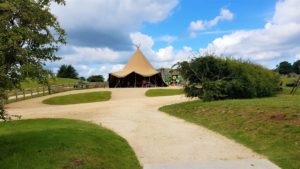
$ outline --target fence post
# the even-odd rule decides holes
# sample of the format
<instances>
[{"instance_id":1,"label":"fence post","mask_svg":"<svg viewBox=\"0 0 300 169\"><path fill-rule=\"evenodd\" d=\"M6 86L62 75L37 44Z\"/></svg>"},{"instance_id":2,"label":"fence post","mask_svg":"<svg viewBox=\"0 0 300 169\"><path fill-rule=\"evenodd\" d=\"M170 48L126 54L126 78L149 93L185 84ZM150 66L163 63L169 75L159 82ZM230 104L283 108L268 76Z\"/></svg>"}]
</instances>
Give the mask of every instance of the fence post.
<instances>
[{"instance_id":1,"label":"fence post","mask_svg":"<svg viewBox=\"0 0 300 169\"><path fill-rule=\"evenodd\" d=\"M25 100L25 90L22 90L23 94L23 100Z\"/></svg>"},{"instance_id":2,"label":"fence post","mask_svg":"<svg viewBox=\"0 0 300 169\"><path fill-rule=\"evenodd\" d=\"M16 102L18 99L18 94L17 90L15 90Z\"/></svg>"},{"instance_id":3,"label":"fence post","mask_svg":"<svg viewBox=\"0 0 300 169\"><path fill-rule=\"evenodd\" d=\"M48 93L50 96L51 92L51 87L52 86L48 85Z\"/></svg>"},{"instance_id":4,"label":"fence post","mask_svg":"<svg viewBox=\"0 0 300 169\"><path fill-rule=\"evenodd\" d=\"M43 97L45 94L45 87L43 85Z\"/></svg>"},{"instance_id":5,"label":"fence post","mask_svg":"<svg viewBox=\"0 0 300 169\"><path fill-rule=\"evenodd\" d=\"M33 96L33 92L31 87L30 90L31 98Z\"/></svg>"},{"instance_id":6,"label":"fence post","mask_svg":"<svg viewBox=\"0 0 300 169\"><path fill-rule=\"evenodd\" d=\"M37 95L39 95L39 87L37 87Z\"/></svg>"}]
</instances>

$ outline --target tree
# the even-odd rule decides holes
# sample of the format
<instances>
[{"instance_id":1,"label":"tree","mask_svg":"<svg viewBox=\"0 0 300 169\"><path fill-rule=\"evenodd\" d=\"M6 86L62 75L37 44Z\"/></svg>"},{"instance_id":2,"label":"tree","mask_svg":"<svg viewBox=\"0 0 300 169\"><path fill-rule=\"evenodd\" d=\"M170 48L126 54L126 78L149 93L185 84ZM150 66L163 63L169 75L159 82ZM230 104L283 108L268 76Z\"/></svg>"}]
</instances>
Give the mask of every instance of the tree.
<instances>
[{"instance_id":1,"label":"tree","mask_svg":"<svg viewBox=\"0 0 300 169\"><path fill-rule=\"evenodd\" d=\"M294 73L299 74L300 74L300 60L297 60L295 63L294 61L293 68Z\"/></svg>"},{"instance_id":2,"label":"tree","mask_svg":"<svg viewBox=\"0 0 300 169\"><path fill-rule=\"evenodd\" d=\"M71 65L62 65L58 71L57 76L57 77L66 78L78 79L78 74L75 68Z\"/></svg>"},{"instance_id":3,"label":"tree","mask_svg":"<svg viewBox=\"0 0 300 169\"><path fill-rule=\"evenodd\" d=\"M50 4L54 2L60 5L65 5L65 0L1 0L0 3L0 118L5 120L6 116L4 108L4 101L6 98L6 91L15 88L20 88L20 82L27 78L35 79L42 83L46 84L49 76L50 72L44 68L45 63L55 61L59 59L55 54L61 44L65 44L65 31L60 26L55 16L50 13Z\"/></svg>"},{"instance_id":4,"label":"tree","mask_svg":"<svg viewBox=\"0 0 300 169\"><path fill-rule=\"evenodd\" d=\"M291 65L292 64L286 61L284 61L282 62L277 66L277 72L278 70L279 74L283 74L285 75L289 74L293 72L293 66Z\"/></svg>"},{"instance_id":5,"label":"tree","mask_svg":"<svg viewBox=\"0 0 300 169\"><path fill-rule=\"evenodd\" d=\"M93 75L87 78L88 83L89 82L104 82L104 77L101 75Z\"/></svg>"}]
</instances>

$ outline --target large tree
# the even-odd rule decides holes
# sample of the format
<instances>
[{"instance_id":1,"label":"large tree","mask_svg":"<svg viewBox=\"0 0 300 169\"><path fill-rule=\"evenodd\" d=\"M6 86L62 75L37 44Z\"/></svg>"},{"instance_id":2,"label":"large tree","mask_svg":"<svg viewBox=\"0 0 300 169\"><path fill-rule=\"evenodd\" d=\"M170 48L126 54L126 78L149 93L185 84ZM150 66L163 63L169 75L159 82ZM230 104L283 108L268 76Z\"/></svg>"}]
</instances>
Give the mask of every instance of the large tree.
<instances>
[{"instance_id":1,"label":"large tree","mask_svg":"<svg viewBox=\"0 0 300 169\"><path fill-rule=\"evenodd\" d=\"M64 0L0 0L0 118L5 119L4 101L6 96L5 91L20 87L20 82L27 78L32 78L37 80L42 83L47 83L47 79L51 72L44 68L45 63L49 61L55 61L59 59L55 54L61 44L65 44L65 31L61 28L57 19L50 11L50 4L53 2L62 5L66 4Z\"/></svg>"},{"instance_id":2,"label":"large tree","mask_svg":"<svg viewBox=\"0 0 300 169\"><path fill-rule=\"evenodd\" d=\"M300 74L300 60L297 60L295 63L294 61L293 68L294 73L299 74Z\"/></svg>"},{"instance_id":3,"label":"large tree","mask_svg":"<svg viewBox=\"0 0 300 169\"><path fill-rule=\"evenodd\" d=\"M278 74L285 74L283 75L289 74L293 72L293 68L292 64L286 61L281 62L277 67L277 71L280 73Z\"/></svg>"},{"instance_id":4,"label":"large tree","mask_svg":"<svg viewBox=\"0 0 300 169\"><path fill-rule=\"evenodd\" d=\"M78 74L75 68L71 65L62 65L59 69L57 75L57 77L66 78L78 79Z\"/></svg>"}]
</instances>

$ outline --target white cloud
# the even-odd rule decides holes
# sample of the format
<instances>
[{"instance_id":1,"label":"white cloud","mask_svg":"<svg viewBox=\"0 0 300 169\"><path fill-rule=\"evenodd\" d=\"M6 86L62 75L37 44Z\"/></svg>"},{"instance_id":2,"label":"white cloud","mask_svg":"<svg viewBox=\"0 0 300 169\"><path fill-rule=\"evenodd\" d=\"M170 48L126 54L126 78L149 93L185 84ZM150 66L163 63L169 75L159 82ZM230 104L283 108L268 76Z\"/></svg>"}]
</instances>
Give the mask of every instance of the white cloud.
<instances>
[{"instance_id":1,"label":"white cloud","mask_svg":"<svg viewBox=\"0 0 300 169\"><path fill-rule=\"evenodd\" d=\"M170 44L177 40L178 38L175 36L165 35L163 36L158 38L157 40L159 41L168 42L166 43Z\"/></svg>"},{"instance_id":2,"label":"white cloud","mask_svg":"<svg viewBox=\"0 0 300 169\"><path fill-rule=\"evenodd\" d=\"M157 58L161 61L171 61L173 59L174 53L173 54L174 49L173 46L167 46L166 48L162 48L157 51L159 52L156 52L156 54Z\"/></svg>"},{"instance_id":3,"label":"white cloud","mask_svg":"<svg viewBox=\"0 0 300 169\"><path fill-rule=\"evenodd\" d=\"M215 26L221 21L228 20L232 20L234 16L234 14L229 10L224 8L220 10L220 15L215 17L215 18L209 21L205 21L201 20L193 21L190 23L189 29L191 32L193 37L194 35L195 37L195 32L198 31L206 30L211 28Z\"/></svg>"},{"instance_id":4,"label":"white cloud","mask_svg":"<svg viewBox=\"0 0 300 169\"><path fill-rule=\"evenodd\" d=\"M272 20L266 23L264 28L260 29L245 31L237 31L230 34L216 39L205 49L200 50L203 52L212 52L218 55L232 56L237 58L241 58L248 59L255 61L269 61L276 58L295 56L300 54L300 11L299 13L300 5L300 0L287 0L283 1L279 0L276 5L276 9Z\"/></svg>"},{"instance_id":5,"label":"white cloud","mask_svg":"<svg viewBox=\"0 0 300 169\"><path fill-rule=\"evenodd\" d=\"M63 28L67 29L69 41L72 45L120 48L123 46L128 46L130 42L129 35L130 32L134 32L139 30L143 23L156 23L162 21L172 14L172 10L179 4L179 0L83 0L66 0L66 6L61 6L55 5L52 7L52 11L58 18Z\"/></svg>"},{"instance_id":6,"label":"white cloud","mask_svg":"<svg viewBox=\"0 0 300 169\"><path fill-rule=\"evenodd\" d=\"M102 48L94 48L84 47L70 46L70 47L73 52L70 54L66 54L62 56L62 60L58 61L62 63L75 64L93 64L112 63L116 63L121 62L127 59L129 55L130 52L123 52L115 51L111 49L106 47Z\"/></svg>"},{"instance_id":7,"label":"white cloud","mask_svg":"<svg viewBox=\"0 0 300 169\"><path fill-rule=\"evenodd\" d=\"M75 29L79 27L91 27L99 29L117 29L122 30L137 26L144 22L155 23L163 20L170 15L170 13L174 7L178 4L178 0L85 0L84 2L80 0L67 0L67 6L54 6L52 9L55 14L63 21L63 25L71 29Z\"/></svg>"}]
</instances>

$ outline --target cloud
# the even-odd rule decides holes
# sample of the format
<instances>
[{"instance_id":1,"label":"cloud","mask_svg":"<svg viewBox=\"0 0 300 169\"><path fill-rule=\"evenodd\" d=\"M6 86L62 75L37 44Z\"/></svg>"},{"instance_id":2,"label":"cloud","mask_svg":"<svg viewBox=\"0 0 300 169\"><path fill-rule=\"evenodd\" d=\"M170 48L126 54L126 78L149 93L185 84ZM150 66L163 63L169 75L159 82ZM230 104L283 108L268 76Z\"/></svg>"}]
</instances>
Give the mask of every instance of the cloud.
<instances>
[{"instance_id":1,"label":"cloud","mask_svg":"<svg viewBox=\"0 0 300 169\"><path fill-rule=\"evenodd\" d=\"M212 52L218 55L232 56L238 58L249 59L253 61L261 62L270 61L273 59L278 59L286 57L296 56L300 54L300 15L299 11L300 7L300 1L296 0L289 0L281 1L281 0L277 2L274 15L271 21L269 21L266 23L264 28L252 30L244 31L245 30L236 31L232 33L216 39L204 49L201 49L202 53L205 52Z\"/></svg>"},{"instance_id":2,"label":"cloud","mask_svg":"<svg viewBox=\"0 0 300 169\"><path fill-rule=\"evenodd\" d=\"M158 40L156 41L162 41L167 43L170 44L177 40L179 38L175 36L165 35L156 39Z\"/></svg>"},{"instance_id":3,"label":"cloud","mask_svg":"<svg viewBox=\"0 0 300 169\"><path fill-rule=\"evenodd\" d=\"M177 50L171 45L169 45L163 48L157 49L159 50L154 50L153 47L155 43L152 37L148 35L144 34L140 32L137 32L129 34L134 44L139 44L142 46L140 47L144 54L156 68L166 67L170 67L176 63L180 61L186 60L190 58L192 54L192 48L187 46L185 46L181 49Z\"/></svg>"},{"instance_id":4,"label":"cloud","mask_svg":"<svg viewBox=\"0 0 300 169\"><path fill-rule=\"evenodd\" d=\"M221 21L228 20L232 20L234 16L234 14L229 10L224 8L220 10L220 15L215 17L215 18L209 21L207 21L199 20L190 22L189 28L191 37L195 37L197 31L201 31L209 29L215 26Z\"/></svg>"},{"instance_id":5,"label":"cloud","mask_svg":"<svg viewBox=\"0 0 300 169\"><path fill-rule=\"evenodd\" d=\"M63 28L67 29L68 35L68 40L71 45L74 45L86 47L107 47L118 50L127 50L131 47L129 33L136 31L141 27L143 23L157 23L163 20L172 14L172 10L178 5L179 1L177 0L85 0L84 2L80 0L67 0L67 6L60 6L54 5L51 9L53 13L57 16Z\"/></svg>"}]
</instances>

